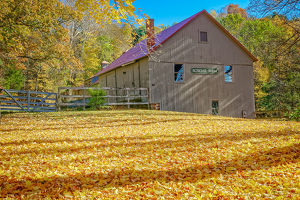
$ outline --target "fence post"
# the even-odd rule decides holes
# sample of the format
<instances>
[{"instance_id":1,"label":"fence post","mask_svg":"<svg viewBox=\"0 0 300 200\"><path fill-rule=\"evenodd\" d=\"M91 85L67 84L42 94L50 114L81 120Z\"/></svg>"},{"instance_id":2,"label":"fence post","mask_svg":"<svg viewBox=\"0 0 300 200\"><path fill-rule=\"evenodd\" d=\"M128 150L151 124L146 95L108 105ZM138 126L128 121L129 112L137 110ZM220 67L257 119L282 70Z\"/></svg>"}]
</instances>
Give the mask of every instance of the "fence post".
<instances>
[{"instance_id":1,"label":"fence post","mask_svg":"<svg viewBox=\"0 0 300 200\"><path fill-rule=\"evenodd\" d=\"M115 97L116 95L115 100L116 104L118 101L118 96L117 98L118 94L118 88L116 86L115 93Z\"/></svg>"},{"instance_id":2,"label":"fence post","mask_svg":"<svg viewBox=\"0 0 300 200\"><path fill-rule=\"evenodd\" d=\"M130 108L130 93L129 88L126 88L127 93L127 97L128 109Z\"/></svg>"},{"instance_id":3,"label":"fence post","mask_svg":"<svg viewBox=\"0 0 300 200\"><path fill-rule=\"evenodd\" d=\"M126 88L127 96L127 104L128 102L127 108L130 108L130 97L129 99L130 94L129 91L130 93L129 88Z\"/></svg>"},{"instance_id":4,"label":"fence post","mask_svg":"<svg viewBox=\"0 0 300 200\"><path fill-rule=\"evenodd\" d=\"M58 100L58 96L56 92L55 97L55 105L56 103L55 108L56 113L58 110L57 104Z\"/></svg>"},{"instance_id":5,"label":"fence post","mask_svg":"<svg viewBox=\"0 0 300 200\"><path fill-rule=\"evenodd\" d=\"M106 96L107 104L108 106L110 101L109 93L108 95L109 90L104 90L107 97ZM107 91L108 91L108 92L107 93Z\"/></svg>"},{"instance_id":6,"label":"fence post","mask_svg":"<svg viewBox=\"0 0 300 200\"><path fill-rule=\"evenodd\" d=\"M31 95L29 90L28 92L27 90L27 111L30 111L30 95Z\"/></svg>"},{"instance_id":7,"label":"fence post","mask_svg":"<svg viewBox=\"0 0 300 200\"><path fill-rule=\"evenodd\" d=\"M86 110L86 104L85 95L85 91L86 91L84 87L83 90L83 102L84 106L83 104L83 110Z\"/></svg>"},{"instance_id":8,"label":"fence post","mask_svg":"<svg viewBox=\"0 0 300 200\"><path fill-rule=\"evenodd\" d=\"M148 111L150 108L150 101L149 88L147 88L146 93L147 93L148 103Z\"/></svg>"},{"instance_id":9,"label":"fence post","mask_svg":"<svg viewBox=\"0 0 300 200\"><path fill-rule=\"evenodd\" d=\"M57 101L58 112L59 111L61 111L61 106L60 108L61 102L61 97L60 92L60 88L58 88Z\"/></svg>"}]
</instances>

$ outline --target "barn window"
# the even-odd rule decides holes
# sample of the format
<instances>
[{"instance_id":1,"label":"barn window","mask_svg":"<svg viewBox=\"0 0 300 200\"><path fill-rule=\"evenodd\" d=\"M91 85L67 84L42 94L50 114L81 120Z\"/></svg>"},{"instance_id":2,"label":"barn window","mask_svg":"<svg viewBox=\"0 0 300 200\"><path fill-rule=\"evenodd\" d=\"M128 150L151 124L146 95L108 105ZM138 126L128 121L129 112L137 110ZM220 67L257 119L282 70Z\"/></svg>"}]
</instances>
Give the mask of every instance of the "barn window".
<instances>
[{"instance_id":1,"label":"barn window","mask_svg":"<svg viewBox=\"0 0 300 200\"><path fill-rule=\"evenodd\" d=\"M92 84L98 81L99 80L99 76L96 76L92 78L91 81Z\"/></svg>"},{"instance_id":2,"label":"barn window","mask_svg":"<svg viewBox=\"0 0 300 200\"><path fill-rule=\"evenodd\" d=\"M207 38L207 32L200 31L200 42L207 42L208 41Z\"/></svg>"},{"instance_id":3,"label":"barn window","mask_svg":"<svg viewBox=\"0 0 300 200\"><path fill-rule=\"evenodd\" d=\"M233 76L232 66L225 66L224 71L225 78L225 82L232 82L232 74Z\"/></svg>"},{"instance_id":4,"label":"barn window","mask_svg":"<svg viewBox=\"0 0 300 200\"><path fill-rule=\"evenodd\" d=\"M183 77L184 73L183 64L175 64L174 67L174 74L175 82L183 82Z\"/></svg>"},{"instance_id":5,"label":"barn window","mask_svg":"<svg viewBox=\"0 0 300 200\"><path fill-rule=\"evenodd\" d=\"M219 109L219 102L215 100L213 100L212 103L212 114L214 115L218 115L219 111L218 113Z\"/></svg>"}]
</instances>

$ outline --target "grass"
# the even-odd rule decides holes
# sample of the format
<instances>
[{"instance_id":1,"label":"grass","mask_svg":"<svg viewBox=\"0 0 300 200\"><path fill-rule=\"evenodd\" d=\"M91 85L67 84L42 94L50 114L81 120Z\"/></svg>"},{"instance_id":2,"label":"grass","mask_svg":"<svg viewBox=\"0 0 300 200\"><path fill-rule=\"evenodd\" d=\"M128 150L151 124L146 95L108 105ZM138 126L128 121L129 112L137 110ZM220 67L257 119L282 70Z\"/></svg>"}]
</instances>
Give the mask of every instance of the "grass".
<instances>
[{"instance_id":1,"label":"grass","mask_svg":"<svg viewBox=\"0 0 300 200\"><path fill-rule=\"evenodd\" d=\"M195 114L157 111L137 110L120 111L111 111L62 112L42 114L20 113L3 115L0 126L0 198L15 199L51 199L55 198L78 199L219 199L299 199L300 151L299 137L300 123L296 122L239 119Z\"/></svg>"}]
</instances>

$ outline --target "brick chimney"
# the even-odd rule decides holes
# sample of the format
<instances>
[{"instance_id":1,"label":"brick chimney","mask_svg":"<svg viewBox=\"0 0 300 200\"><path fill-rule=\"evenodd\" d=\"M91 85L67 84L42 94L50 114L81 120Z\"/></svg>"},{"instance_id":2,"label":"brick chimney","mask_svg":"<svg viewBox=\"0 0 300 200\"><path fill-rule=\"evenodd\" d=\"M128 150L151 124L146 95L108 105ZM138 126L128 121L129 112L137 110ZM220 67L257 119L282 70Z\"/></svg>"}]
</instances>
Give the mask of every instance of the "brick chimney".
<instances>
[{"instance_id":1,"label":"brick chimney","mask_svg":"<svg viewBox=\"0 0 300 200\"><path fill-rule=\"evenodd\" d=\"M147 39L147 49L151 49L155 44L154 26L154 19L147 19L146 23Z\"/></svg>"}]
</instances>

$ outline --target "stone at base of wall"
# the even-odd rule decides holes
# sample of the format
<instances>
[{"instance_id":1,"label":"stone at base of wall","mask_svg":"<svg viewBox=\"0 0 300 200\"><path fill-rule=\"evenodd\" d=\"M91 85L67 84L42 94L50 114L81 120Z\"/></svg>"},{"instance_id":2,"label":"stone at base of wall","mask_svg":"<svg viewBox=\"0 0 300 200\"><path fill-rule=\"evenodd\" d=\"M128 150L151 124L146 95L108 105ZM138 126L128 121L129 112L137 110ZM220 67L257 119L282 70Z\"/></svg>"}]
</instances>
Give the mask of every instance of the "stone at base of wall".
<instances>
[{"instance_id":1,"label":"stone at base of wall","mask_svg":"<svg viewBox=\"0 0 300 200\"><path fill-rule=\"evenodd\" d=\"M160 110L160 103L152 103L151 105L151 109L154 110Z\"/></svg>"}]
</instances>

